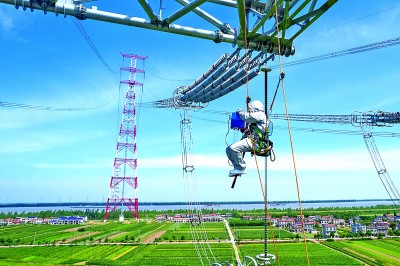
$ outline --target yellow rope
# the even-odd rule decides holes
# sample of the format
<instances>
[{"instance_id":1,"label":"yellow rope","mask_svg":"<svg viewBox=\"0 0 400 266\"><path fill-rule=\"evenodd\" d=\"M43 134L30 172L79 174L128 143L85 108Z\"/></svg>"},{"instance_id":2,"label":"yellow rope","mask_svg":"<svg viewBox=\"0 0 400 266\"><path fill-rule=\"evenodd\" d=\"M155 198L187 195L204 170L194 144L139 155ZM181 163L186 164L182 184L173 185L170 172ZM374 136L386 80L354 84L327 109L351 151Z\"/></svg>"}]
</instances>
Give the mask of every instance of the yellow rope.
<instances>
[{"instance_id":1,"label":"yellow rope","mask_svg":"<svg viewBox=\"0 0 400 266\"><path fill-rule=\"evenodd\" d=\"M308 265L310 265L307 243L304 226L304 218L302 210L302 206L301 202L299 185L297 171L295 158L293 144L291 131L290 126L290 122L288 114L288 110L284 85L284 79L282 79L282 91L284 99L284 102L286 114L286 118L288 126L288 131L290 139L290 143L291 149L292 159L294 170L296 181L297 194L298 198L300 212L302 224L302 230L304 242L305 249L306 253L306 257ZM275 10L276 28L277 34L278 48L278 52L280 69L280 73L283 73L282 68L281 48L280 41L279 33L278 20L278 12L277 10L278 8L276 4L276 0L275 1Z\"/></svg>"}]
</instances>

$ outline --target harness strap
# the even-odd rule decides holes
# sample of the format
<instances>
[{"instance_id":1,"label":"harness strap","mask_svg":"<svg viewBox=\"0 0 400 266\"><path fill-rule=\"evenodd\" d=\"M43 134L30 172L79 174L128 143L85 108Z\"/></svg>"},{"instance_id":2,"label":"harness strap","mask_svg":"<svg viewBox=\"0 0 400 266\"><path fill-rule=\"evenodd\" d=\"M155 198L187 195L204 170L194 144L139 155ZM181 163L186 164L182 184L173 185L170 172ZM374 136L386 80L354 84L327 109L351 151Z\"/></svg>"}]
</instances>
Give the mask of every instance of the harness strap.
<instances>
[{"instance_id":1,"label":"harness strap","mask_svg":"<svg viewBox=\"0 0 400 266\"><path fill-rule=\"evenodd\" d=\"M252 132L255 136L254 137L258 139L258 150L257 148L256 153L260 153L263 147L264 138L266 134L265 130L264 132L257 127L255 126L252 127Z\"/></svg>"}]
</instances>

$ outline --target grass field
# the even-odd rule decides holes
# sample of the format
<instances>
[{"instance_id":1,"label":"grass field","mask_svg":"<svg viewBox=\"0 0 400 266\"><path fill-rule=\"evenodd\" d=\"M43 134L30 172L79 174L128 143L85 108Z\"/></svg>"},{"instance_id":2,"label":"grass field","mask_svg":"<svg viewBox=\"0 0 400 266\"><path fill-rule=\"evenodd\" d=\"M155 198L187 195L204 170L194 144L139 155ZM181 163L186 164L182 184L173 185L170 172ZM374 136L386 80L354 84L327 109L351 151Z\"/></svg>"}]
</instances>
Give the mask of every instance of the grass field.
<instances>
[{"instance_id":1,"label":"grass field","mask_svg":"<svg viewBox=\"0 0 400 266\"><path fill-rule=\"evenodd\" d=\"M0 265L19 265L22 263L26 264L47 265L55 265L59 264L66 265L76 264L85 265L195 265L201 265L198 253L194 244L170 244L126 245L106 245L61 246L12 247L10 248L0 248ZM315 265L362 265L361 262L346 255L332 250L320 244L308 243L307 245L310 264ZM304 243L278 243L275 248L271 243L269 253L278 254L279 265L307 265L307 260ZM234 253L231 245L227 243L218 243L220 244L200 245L197 246L204 264L209 266L209 262L215 262L234 261ZM258 254L263 253L264 246L261 244L248 244L240 246L241 259L244 256L250 256L254 257Z\"/></svg>"},{"instance_id":2,"label":"grass field","mask_svg":"<svg viewBox=\"0 0 400 266\"><path fill-rule=\"evenodd\" d=\"M350 256L357 258L362 261L370 265L400 265L400 239L383 239L381 240L376 240L354 241L348 241L326 242L325 245L341 252Z\"/></svg>"},{"instance_id":3,"label":"grass field","mask_svg":"<svg viewBox=\"0 0 400 266\"><path fill-rule=\"evenodd\" d=\"M0 247L0 266L7 265L120 265L210 265L214 262L223 262L227 261L234 263L235 257L233 247L227 240L228 236L222 223L206 223L202 228L191 228L189 224L177 224L166 222L128 222L124 223L112 222L105 223L97 222L83 225L25 225L0 227L0 237L3 241ZM268 243L268 253L276 255L280 265L308 265L307 256L311 265L361 265L365 263L369 265L400 265L400 239L396 238L390 239L353 241L349 240L334 241L308 242L306 246L301 238L298 243L291 232L273 229L277 244ZM236 240L241 240L237 243L241 260L245 256L253 257L264 252L264 246L262 240L264 233L264 226L233 226L232 229ZM154 235L158 236L157 241L146 244L142 241ZM192 243L192 234L200 234L198 242ZM279 242L285 240L294 239L290 242ZM271 231L269 230L269 240ZM208 242L203 241L208 238Z\"/></svg>"}]
</instances>

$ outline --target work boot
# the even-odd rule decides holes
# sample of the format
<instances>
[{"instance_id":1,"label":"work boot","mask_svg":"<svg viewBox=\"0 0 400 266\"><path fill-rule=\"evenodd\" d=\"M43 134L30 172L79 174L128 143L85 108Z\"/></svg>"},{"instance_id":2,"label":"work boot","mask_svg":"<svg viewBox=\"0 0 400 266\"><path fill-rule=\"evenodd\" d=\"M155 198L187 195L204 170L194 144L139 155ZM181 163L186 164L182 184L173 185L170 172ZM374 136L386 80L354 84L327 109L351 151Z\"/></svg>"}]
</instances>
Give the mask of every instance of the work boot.
<instances>
[{"instance_id":1,"label":"work boot","mask_svg":"<svg viewBox=\"0 0 400 266\"><path fill-rule=\"evenodd\" d=\"M236 176L234 175L239 175L246 174L246 173L245 169L240 170L238 169L234 169L229 172L229 177Z\"/></svg>"}]
</instances>

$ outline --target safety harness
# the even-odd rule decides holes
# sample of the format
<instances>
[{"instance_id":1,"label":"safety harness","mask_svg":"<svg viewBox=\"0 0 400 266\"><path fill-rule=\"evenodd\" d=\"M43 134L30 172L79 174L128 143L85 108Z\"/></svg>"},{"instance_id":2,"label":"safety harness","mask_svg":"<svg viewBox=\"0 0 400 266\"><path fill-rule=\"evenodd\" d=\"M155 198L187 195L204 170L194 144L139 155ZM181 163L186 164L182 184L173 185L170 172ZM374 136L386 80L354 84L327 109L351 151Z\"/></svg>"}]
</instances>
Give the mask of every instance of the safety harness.
<instances>
[{"instance_id":1,"label":"safety harness","mask_svg":"<svg viewBox=\"0 0 400 266\"><path fill-rule=\"evenodd\" d=\"M257 127L253 124L254 125L250 125L250 128L254 142L258 144L258 148L256 149L255 150L255 155L259 156L266 157L270 156L271 161L275 161L275 155L273 149L273 142L269 139L269 135L270 131L267 127L266 130L262 130ZM254 155L254 151L251 151L251 154Z\"/></svg>"}]
</instances>

